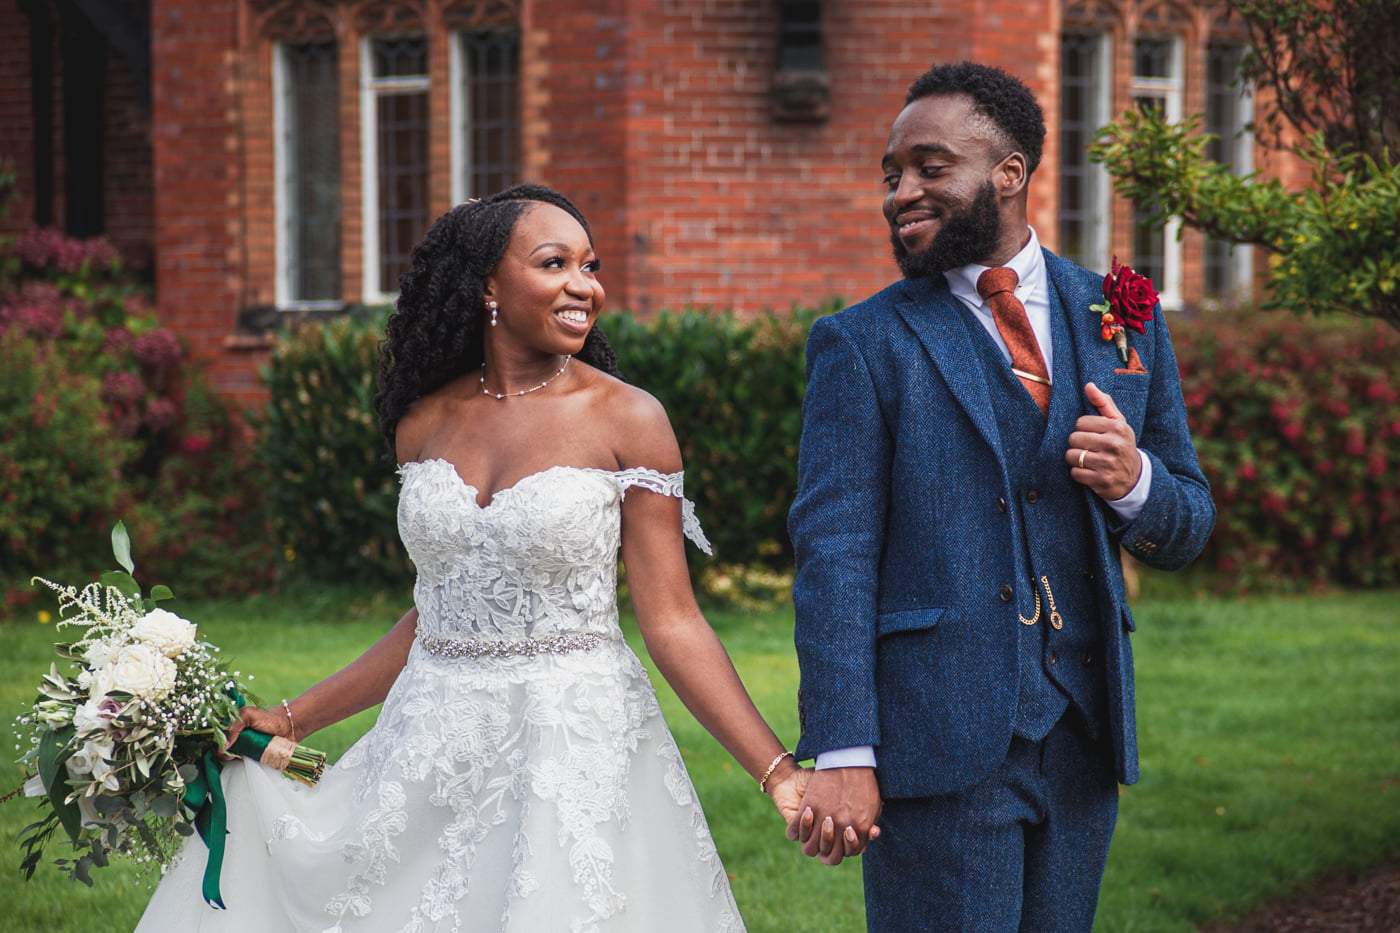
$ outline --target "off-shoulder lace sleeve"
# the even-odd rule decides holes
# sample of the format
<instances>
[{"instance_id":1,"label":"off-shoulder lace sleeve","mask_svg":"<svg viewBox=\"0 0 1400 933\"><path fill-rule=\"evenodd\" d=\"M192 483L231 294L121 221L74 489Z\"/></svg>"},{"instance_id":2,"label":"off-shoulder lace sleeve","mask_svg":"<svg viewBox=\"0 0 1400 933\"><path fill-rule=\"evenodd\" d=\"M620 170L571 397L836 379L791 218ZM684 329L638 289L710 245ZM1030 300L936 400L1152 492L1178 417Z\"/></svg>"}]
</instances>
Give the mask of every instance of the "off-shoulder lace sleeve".
<instances>
[{"instance_id":1,"label":"off-shoulder lace sleeve","mask_svg":"<svg viewBox=\"0 0 1400 933\"><path fill-rule=\"evenodd\" d=\"M704 533L696 516L693 502L684 496L683 472L664 474L649 468L637 467L615 472L624 494L634 485L659 494L682 499L682 529L684 534L707 555L713 554L711 545Z\"/></svg>"}]
</instances>

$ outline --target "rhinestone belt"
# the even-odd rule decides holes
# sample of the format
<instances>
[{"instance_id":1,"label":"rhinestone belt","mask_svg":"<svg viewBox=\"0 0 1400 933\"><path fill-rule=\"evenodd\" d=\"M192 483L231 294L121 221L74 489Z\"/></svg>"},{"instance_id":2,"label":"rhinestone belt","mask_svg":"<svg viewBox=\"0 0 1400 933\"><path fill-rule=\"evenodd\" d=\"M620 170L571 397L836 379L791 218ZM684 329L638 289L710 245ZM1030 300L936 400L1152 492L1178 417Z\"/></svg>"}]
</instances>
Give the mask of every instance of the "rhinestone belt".
<instances>
[{"instance_id":1,"label":"rhinestone belt","mask_svg":"<svg viewBox=\"0 0 1400 933\"><path fill-rule=\"evenodd\" d=\"M534 657L543 654L559 654L595 648L605 640L602 634L594 632L560 634L546 638L529 638L513 641L498 641L479 639L452 639L427 634L418 636L418 641L426 651L436 656L453 659L478 659L484 657L502 658L519 656Z\"/></svg>"}]
</instances>

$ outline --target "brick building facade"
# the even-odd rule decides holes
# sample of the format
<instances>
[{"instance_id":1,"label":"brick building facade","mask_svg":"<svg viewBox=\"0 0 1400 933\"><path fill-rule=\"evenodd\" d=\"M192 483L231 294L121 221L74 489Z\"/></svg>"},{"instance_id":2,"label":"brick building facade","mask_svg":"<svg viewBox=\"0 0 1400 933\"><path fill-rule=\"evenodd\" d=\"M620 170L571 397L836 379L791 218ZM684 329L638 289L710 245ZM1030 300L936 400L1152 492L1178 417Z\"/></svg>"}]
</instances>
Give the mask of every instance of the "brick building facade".
<instances>
[{"instance_id":1,"label":"brick building facade","mask_svg":"<svg viewBox=\"0 0 1400 933\"><path fill-rule=\"evenodd\" d=\"M331 313L342 306L390 300L402 259L430 220L451 204L515 180L540 181L569 193L589 217L603 258L610 306L643 312L697 305L751 311L863 297L895 276L880 208L879 156L907 84L932 62L971 59L1001 66L1026 80L1045 106L1051 135L1032 189L1031 219L1045 244L1100 269L1113 253L1153 272L1171 302L1192 307L1246 295L1256 273L1247 252L1228 253L1194 236L1155 235L1136 223L1133 206L1110 193L1105 174L1082 157L1093 128L1130 106L1161 106L1174 116L1200 112L1226 138L1218 154L1239 168L1298 173L1294 164L1271 165L1244 135L1250 104L1231 83L1244 37L1225 20L1223 1L1162 3L1147 0L350 0L13 0L0 6L0 29L13 40L0 68L1 152L16 173L19 196L0 225L4 234L41 222L81 236L105 232L131 262L152 272L160 315L208 365L218 389L249 404L260 398L255 367L265 359L268 327L286 314Z\"/></svg>"}]
</instances>

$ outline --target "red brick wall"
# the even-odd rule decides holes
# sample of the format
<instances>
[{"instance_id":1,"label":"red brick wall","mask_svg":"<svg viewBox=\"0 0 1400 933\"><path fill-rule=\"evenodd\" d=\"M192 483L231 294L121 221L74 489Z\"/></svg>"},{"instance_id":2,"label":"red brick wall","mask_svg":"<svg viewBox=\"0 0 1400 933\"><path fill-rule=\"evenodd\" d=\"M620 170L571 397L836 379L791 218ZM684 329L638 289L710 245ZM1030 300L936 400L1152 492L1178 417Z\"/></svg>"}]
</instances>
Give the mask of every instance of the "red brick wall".
<instances>
[{"instance_id":1,"label":"red brick wall","mask_svg":"<svg viewBox=\"0 0 1400 933\"><path fill-rule=\"evenodd\" d=\"M237 56L238 5L214 4L204 0L151 0L151 43L156 284L159 316L178 331L195 356L208 360L211 380L220 391L243 402L261 396L253 359L244 352L229 350L226 343L245 298L246 267L243 261L243 145L238 131Z\"/></svg>"},{"instance_id":2,"label":"red brick wall","mask_svg":"<svg viewBox=\"0 0 1400 933\"><path fill-rule=\"evenodd\" d=\"M900 110L907 85L933 62L983 56L1010 66L1042 94L1057 63L1058 45L1034 73L1025 73L1026 54L995 42L995 33L1011 22L1031 36L1050 27L1051 2L985 4L996 16L985 21L891 0L825 4L826 59L831 91L831 118L820 124L774 122L769 92L777 49L776 5L735 0L657 3L652 0L626 0L625 119L600 130L625 139L625 184L613 197L627 205L620 234L626 267L620 283L611 265L607 273L612 303L644 312L695 305L746 311L817 304L833 297L856 300L887 284L895 274L880 210L879 163L889 125ZM553 167L549 180L568 191L579 190L574 173L588 194L620 178L614 167L597 179L573 170L574 151L557 144L551 148L568 156L569 171ZM583 89L577 66L599 56L558 56ZM615 80L612 63L598 72L590 68L594 86ZM545 109L550 124L570 119L568 106ZM588 34L573 23L573 43L589 52ZM598 226L612 225L617 212L611 209ZM1036 220L1054 216L1048 200ZM553 4L537 0L537 12Z\"/></svg>"},{"instance_id":3,"label":"red brick wall","mask_svg":"<svg viewBox=\"0 0 1400 933\"><path fill-rule=\"evenodd\" d=\"M12 235L31 226L34 216L33 117L31 103L30 19L20 10L18 3L0 3L0 35L6 38L6 53L0 56L0 125L5 128L0 134L0 159L15 176L15 198L9 205L8 213L0 217L0 236Z\"/></svg>"},{"instance_id":4,"label":"red brick wall","mask_svg":"<svg viewBox=\"0 0 1400 933\"><path fill-rule=\"evenodd\" d=\"M932 63L972 59L1002 66L1025 80L1042 102L1052 131L1031 194L1031 220L1048 246L1055 245L1059 41L1063 0L961 0L913 5L905 0L828 0L823 6L831 112L822 123L777 122L770 97L778 41L776 0L520 0L524 178L553 185L573 197L590 218L601 255L611 308L649 312L691 305L750 312L864 297L896 277L880 208L879 159L908 84ZM273 5L237 0L150 0L152 121L143 126L123 63L114 55L109 94L109 227L128 256L153 251L160 314L204 360L219 390L249 405L261 399L255 366L266 358L265 342L234 335L240 311L275 302L276 244L271 35L304 27L302 12L322 10L341 47L342 275L346 302L361 299L364 257L360 167L359 38L391 22L426 32L430 44L431 111L430 174L435 209L449 207L451 190L447 47L441 0L414 3ZM0 150L16 164L21 195L0 233L27 226L33 215L27 19L12 2L0 5L0 30L18 39L0 60ZM1216 5L1180 4L1195 44L1212 26ZM1113 17L1120 82L1130 69L1122 33L1136 23ZM1122 254L1131 225L1122 202L1115 207L1115 247ZM1199 244L1187 240L1188 283L1199 266ZM61 87L55 87L55 134L61 134ZM1200 88L1198 62L1191 60L1187 88ZM1123 89L1115 94L1115 111L1128 103ZM1200 109L1197 89L1186 109Z\"/></svg>"}]
</instances>

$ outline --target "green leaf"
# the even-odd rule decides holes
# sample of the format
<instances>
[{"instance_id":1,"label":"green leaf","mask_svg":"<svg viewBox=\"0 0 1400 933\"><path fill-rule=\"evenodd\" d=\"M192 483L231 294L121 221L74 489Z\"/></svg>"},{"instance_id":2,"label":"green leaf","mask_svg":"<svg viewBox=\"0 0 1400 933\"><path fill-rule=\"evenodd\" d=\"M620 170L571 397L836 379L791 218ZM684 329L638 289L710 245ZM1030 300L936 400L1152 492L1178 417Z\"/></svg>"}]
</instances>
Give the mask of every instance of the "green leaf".
<instances>
[{"instance_id":1,"label":"green leaf","mask_svg":"<svg viewBox=\"0 0 1400 933\"><path fill-rule=\"evenodd\" d=\"M112 531L112 544L114 556L119 564L130 574L134 574L134 564L131 557L129 536L123 522L118 521Z\"/></svg>"},{"instance_id":2,"label":"green leaf","mask_svg":"<svg viewBox=\"0 0 1400 933\"><path fill-rule=\"evenodd\" d=\"M100 581L105 586L115 588L131 601L140 600L140 587L134 578L128 573L120 571L109 571L101 574Z\"/></svg>"},{"instance_id":3,"label":"green leaf","mask_svg":"<svg viewBox=\"0 0 1400 933\"><path fill-rule=\"evenodd\" d=\"M173 593L169 587L163 584L158 584L152 587L150 595L150 599L155 602L168 599L174 599L175 597Z\"/></svg>"}]
</instances>

